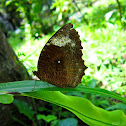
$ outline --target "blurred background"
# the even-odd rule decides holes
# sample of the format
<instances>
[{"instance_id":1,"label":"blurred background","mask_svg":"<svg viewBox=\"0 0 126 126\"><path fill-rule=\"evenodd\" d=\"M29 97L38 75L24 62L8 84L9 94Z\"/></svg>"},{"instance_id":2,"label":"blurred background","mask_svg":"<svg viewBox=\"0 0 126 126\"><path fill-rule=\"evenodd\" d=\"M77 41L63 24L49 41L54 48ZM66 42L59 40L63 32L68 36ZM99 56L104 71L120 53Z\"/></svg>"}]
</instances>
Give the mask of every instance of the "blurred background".
<instances>
[{"instance_id":1,"label":"blurred background","mask_svg":"<svg viewBox=\"0 0 126 126\"><path fill-rule=\"evenodd\" d=\"M94 88L94 87L106 89L110 91L115 91L123 96L126 95L126 0L59 0L24 0L20 1L16 0L0 0L0 27L1 31L5 34L7 39L20 61L25 67L32 78L33 76L32 70L33 71L37 69L37 64L40 52L45 44L52 35L62 26L67 23L72 23L79 34L82 42L83 50L82 49L85 65L89 68L85 71L86 75L82 79L82 83L87 86ZM79 119L69 112L57 106L51 104L45 105L46 103L44 101L44 106L37 111L44 112L43 116L51 115L55 115L55 117L50 117L52 120L48 122L44 117L40 124L39 123L36 125L48 125L55 126L59 116L62 122L60 126L64 126L64 120L69 121L69 119L73 119L75 122L73 126L82 125L84 124ZM94 104L108 110L120 109L126 112L126 105L110 98L105 98L101 96L97 95L84 94L75 92L71 92L70 95L74 94L80 97L84 97L89 99ZM10 122L13 120L12 124L25 125L35 125L35 122L24 113L23 121L21 121L21 116L17 119L12 113L14 113L12 110L11 117ZM20 100L21 101L15 101L15 105L19 109L18 105L25 104L30 104ZM25 119L30 121L24 124ZM61 111L59 115L59 109Z\"/></svg>"}]
</instances>

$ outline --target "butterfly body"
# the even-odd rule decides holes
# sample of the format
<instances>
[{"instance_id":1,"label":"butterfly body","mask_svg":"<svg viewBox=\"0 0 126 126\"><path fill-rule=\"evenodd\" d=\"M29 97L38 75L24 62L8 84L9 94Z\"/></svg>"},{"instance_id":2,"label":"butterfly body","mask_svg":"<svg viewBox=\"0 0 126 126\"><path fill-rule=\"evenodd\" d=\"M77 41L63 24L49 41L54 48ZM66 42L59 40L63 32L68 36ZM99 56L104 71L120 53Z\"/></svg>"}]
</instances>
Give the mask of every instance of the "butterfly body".
<instances>
[{"instance_id":1,"label":"butterfly body","mask_svg":"<svg viewBox=\"0 0 126 126\"><path fill-rule=\"evenodd\" d=\"M73 30L73 25L70 23L65 25L54 34L49 40L44 47L40 55L38 62L38 71L35 71L34 74L41 80L57 86L65 88L66 87L76 87L81 81L82 76L84 75L84 71L87 67L84 64L84 62L81 57L82 55L81 48L82 50L81 44L81 40L80 42L79 36L76 30L74 28Z\"/></svg>"}]
</instances>

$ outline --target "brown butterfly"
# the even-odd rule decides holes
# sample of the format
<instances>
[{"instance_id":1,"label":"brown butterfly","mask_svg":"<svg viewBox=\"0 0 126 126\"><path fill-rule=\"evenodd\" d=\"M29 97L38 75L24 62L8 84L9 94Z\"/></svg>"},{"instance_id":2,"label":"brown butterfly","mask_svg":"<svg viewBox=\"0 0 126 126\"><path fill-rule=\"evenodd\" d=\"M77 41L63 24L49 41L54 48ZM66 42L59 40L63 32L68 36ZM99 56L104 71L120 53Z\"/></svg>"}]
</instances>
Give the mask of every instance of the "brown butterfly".
<instances>
[{"instance_id":1,"label":"brown butterfly","mask_svg":"<svg viewBox=\"0 0 126 126\"><path fill-rule=\"evenodd\" d=\"M46 82L63 88L67 87L71 87L75 88L81 81L82 76L84 75L84 71L87 67L84 64L84 62L81 57L82 55L81 48L82 50L81 42L79 38L79 36L76 30L74 28L73 30L73 25L70 23L68 23L58 30L48 41L41 52L38 62L38 71L34 71L33 73L41 80Z\"/></svg>"}]
</instances>

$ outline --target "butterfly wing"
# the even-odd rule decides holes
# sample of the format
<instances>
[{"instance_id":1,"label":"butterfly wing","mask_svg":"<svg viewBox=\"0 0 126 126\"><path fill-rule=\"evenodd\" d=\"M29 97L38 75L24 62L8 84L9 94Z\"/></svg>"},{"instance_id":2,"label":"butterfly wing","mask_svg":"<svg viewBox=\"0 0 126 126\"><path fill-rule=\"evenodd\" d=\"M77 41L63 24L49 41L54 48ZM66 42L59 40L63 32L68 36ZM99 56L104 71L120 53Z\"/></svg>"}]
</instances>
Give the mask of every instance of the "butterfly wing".
<instances>
[{"instance_id":1,"label":"butterfly wing","mask_svg":"<svg viewBox=\"0 0 126 126\"><path fill-rule=\"evenodd\" d=\"M73 25L70 23L65 25L56 32L49 40L44 47L40 55L38 62L38 71L33 73L40 79L40 80L45 81L54 85L61 87L76 87L81 81L82 76L84 75L84 71L87 67L84 64L84 62L81 57L82 55L81 48L82 50L81 42L79 38L79 36L76 30L74 28L73 30Z\"/></svg>"}]
</instances>

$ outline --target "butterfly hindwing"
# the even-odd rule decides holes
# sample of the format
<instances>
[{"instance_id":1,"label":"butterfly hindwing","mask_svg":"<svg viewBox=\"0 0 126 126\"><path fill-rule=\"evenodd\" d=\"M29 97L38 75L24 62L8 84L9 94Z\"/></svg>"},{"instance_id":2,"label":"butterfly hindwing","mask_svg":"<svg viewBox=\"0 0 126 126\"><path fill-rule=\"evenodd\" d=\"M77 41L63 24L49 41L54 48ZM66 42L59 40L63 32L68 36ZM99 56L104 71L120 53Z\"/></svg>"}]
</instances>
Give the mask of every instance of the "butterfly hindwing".
<instances>
[{"instance_id":1,"label":"butterfly hindwing","mask_svg":"<svg viewBox=\"0 0 126 126\"><path fill-rule=\"evenodd\" d=\"M70 23L65 25L56 32L49 40L46 44L41 52L38 62L38 71L33 73L40 79L40 80L45 81L51 84L61 87L76 87L81 81L82 76L84 75L84 71L86 68L86 66L84 66L84 62L81 57L82 55L81 48L82 50L81 42L79 38L79 36L76 30L74 28L73 30L73 25Z\"/></svg>"}]
</instances>

